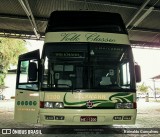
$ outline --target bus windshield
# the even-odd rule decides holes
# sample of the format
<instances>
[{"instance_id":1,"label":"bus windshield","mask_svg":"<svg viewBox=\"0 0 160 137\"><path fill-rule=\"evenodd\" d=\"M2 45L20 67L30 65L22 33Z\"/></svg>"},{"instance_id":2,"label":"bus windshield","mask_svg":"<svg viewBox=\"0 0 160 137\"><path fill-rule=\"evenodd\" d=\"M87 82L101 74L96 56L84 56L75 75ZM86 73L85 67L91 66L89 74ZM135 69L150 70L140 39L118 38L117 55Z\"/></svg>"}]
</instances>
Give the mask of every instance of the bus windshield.
<instances>
[{"instance_id":1,"label":"bus windshield","mask_svg":"<svg viewBox=\"0 0 160 137\"><path fill-rule=\"evenodd\" d=\"M105 43L62 43L52 43L45 45L43 57L43 68L42 85L42 89L53 90L75 90L79 89L83 90L84 89L90 91L96 90L116 91L119 89L122 92L126 90L135 89L135 86L133 80L131 80L134 75L130 68L133 67L133 59L131 49L128 45L124 45L114 44L116 45Z\"/></svg>"}]
</instances>

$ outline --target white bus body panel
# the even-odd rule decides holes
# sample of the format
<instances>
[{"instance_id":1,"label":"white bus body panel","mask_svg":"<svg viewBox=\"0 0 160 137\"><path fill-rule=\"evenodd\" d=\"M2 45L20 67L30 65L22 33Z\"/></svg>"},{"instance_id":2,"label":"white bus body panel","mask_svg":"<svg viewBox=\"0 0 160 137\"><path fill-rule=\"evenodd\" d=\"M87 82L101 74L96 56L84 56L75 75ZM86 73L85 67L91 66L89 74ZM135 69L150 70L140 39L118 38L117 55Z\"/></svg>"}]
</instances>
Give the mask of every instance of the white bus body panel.
<instances>
[{"instance_id":1,"label":"white bus body panel","mask_svg":"<svg viewBox=\"0 0 160 137\"><path fill-rule=\"evenodd\" d=\"M14 118L17 122L32 123L37 123L39 110L39 92L32 91L26 90L16 90L15 107Z\"/></svg>"}]
</instances>

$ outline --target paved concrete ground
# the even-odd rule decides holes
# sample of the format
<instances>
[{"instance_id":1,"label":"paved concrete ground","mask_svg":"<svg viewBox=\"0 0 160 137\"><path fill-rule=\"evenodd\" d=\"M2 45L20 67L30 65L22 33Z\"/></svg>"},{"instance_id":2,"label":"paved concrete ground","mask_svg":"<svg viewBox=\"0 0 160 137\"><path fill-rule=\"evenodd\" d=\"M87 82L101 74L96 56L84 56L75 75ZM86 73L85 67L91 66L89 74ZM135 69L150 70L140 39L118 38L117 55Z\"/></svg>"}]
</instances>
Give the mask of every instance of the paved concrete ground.
<instances>
[{"instance_id":1,"label":"paved concrete ground","mask_svg":"<svg viewBox=\"0 0 160 137\"><path fill-rule=\"evenodd\" d=\"M105 126L95 127L89 126L87 128L91 130L88 130L85 135L84 133L86 133L84 131L80 132L77 131L78 134L65 134L65 136L62 132L61 127L60 125L58 130L55 132L59 134L38 135L38 136L42 136L65 137L90 137L88 136L97 137L149 137L147 136L153 137L160 136L160 99L158 100L159 102L145 102L145 100L143 99L139 99L137 106L138 106L138 111L136 123L135 125L126 125L120 126L116 125L112 126ZM31 128L35 127L46 128L55 128L55 126L46 126L29 124L19 123L15 122L13 118L14 118L14 113L13 115L14 109L14 100L3 100L5 101L0 101L0 128ZM130 128L128 129L136 128L133 130L137 129L139 132L139 128L152 128L152 130L157 130L158 127L159 133L159 134L117 134L117 128L121 128L123 129ZM98 135L95 133L103 133L100 131L105 131L106 130L110 130L114 132L115 134L99 134ZM74 131L83 129L87 129L86 128L86 126L79 126L81 127L76 126L75 129L72 125L70 128L74 128ZM17 136L32 136L30 135L14 135ZM95 132L94 133L95 128L99 130L99 131ZM4 135L7 136L12 136L10 135ZM1 134L0 134L1 137L3 135Z\"/></svg>"}]
</instances>

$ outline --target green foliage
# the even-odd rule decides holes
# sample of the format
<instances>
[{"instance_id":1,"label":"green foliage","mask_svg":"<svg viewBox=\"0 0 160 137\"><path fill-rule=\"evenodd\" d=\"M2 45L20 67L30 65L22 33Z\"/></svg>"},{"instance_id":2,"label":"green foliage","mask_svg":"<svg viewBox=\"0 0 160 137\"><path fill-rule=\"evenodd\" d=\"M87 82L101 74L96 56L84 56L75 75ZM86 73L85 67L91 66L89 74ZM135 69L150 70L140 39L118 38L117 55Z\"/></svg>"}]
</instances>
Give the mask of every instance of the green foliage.
<instances>
[{"instance_id":1,"label":"green foliage","mask_svg":"<svg viewBox=\"0 0 160 137\"><path fill-rule=\"evenodd\" d=\"M148 92L149 87L147 85L146 87L144 83L142 84L137 87L138 91L142 92L146 92L144 93Z\"/></svg>"},{"instance_id":2,"label":"green foliage","mask_svg":"<svg viewBox=\"0 0 160 137\"><path fill-rule=\"evenodd\" d=\"M7 73L8 68L9 70L10 65L16 65L18 61L18 56L23 53L27 51L26 46L25 48L26 43L25 41L18 39L2 38L0 38L0 85L4 85L4 79Z\"/></svg>"},{"instance_id":3,"label":"green foliage","mask_svg":"<svg viewBox=\"0 0 160 137\"><path fill-rule=\"evenodd\" d=\"M159 93L160 93L160 88L156 88L156 92Z\"/></svg>"}]
</instances>

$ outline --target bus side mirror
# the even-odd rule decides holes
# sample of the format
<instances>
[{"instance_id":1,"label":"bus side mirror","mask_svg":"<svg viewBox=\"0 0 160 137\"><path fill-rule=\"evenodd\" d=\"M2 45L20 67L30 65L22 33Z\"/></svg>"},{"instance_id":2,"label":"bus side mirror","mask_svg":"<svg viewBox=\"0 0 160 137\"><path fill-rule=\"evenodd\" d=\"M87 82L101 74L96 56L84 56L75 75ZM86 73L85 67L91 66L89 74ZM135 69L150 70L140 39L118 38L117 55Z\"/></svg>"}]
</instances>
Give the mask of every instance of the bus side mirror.
<instances>
[{"instance_id":1,"label":"bus side mirror","mask_svg":"<svg viewBox=\"0 0 160 137\"><path fill-rule=\"evenodd\" d=\"M137 84L139 82L141 82L141 70L140 66L136 64L135 67L135 76Z\"/></svg>"},{"instance_id":2,"label":"bus side mirror","mask_svg":"<svg viewBox=\"0 0 160 137\"><path fill-rule=\"evenodd\" d=\"M37 74L38 70L37 65L35 62L31 62L29 63L28 74L28 80L31 81L36 81L37 79Z\"/></svg>"}]
</instances>

